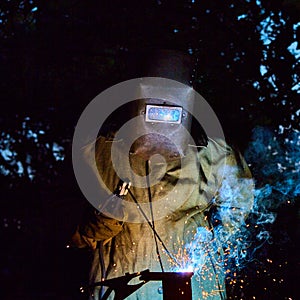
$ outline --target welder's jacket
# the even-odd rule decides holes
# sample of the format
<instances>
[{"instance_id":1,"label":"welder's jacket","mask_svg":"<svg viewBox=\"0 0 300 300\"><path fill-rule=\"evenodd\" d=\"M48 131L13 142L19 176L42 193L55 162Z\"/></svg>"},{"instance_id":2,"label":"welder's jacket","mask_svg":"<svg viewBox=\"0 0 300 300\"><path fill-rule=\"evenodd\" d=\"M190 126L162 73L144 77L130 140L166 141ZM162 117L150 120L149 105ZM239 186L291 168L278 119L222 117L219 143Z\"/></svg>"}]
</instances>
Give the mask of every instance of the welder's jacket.
<instances>
[{"instance_id":1,"label":"welder's jacket","mask_svg":"<svg viewBox=\"0 0 300 300\"><path fill-rule=\"evenodd\" d=\"M253 203L251 174L243 158L222 140L216 141L209 139L207 146L202 148L190 147L183 164L179 159L168 162L166 172L160 181L150 189L150 195L148 188L138 188L133 184L130 190L132 194L139 203L149 203L150 196L153 204L155 230L165 245L165 250L158 239L157 242L164 271L177 271L189 264L197 255L187 259L186 246L192 248L191 243L197 243L195 236L199 228L209 233L202 239L210 239L204 243L200 240L194 251L203 251L201 260L192 262L200 265L194 271L192 282L193 299L226 299L225 285L224 281L226 269L222 244L214 233L214 229L211 223L210 212L213 208L227 209L228 213L222 213L219 222L226 234L231 235L237 230L234 219L244 218L251 208ZM93 264L91 270L91 283L99 281L103 278L109 279L122 276L126 273L140 272L146 269L157 272L161 271L153 231L142 215L139 209L134 203L132 197L128 193L125 200L132 203L134 208L129 211L124 210L123 220L116 220L102 214L95 214L88 222L81 224L79 230L81 235L100 242L100 249L95 250ZM119 178L114 169L111 158L111 151L112 141L101 136L96 143L96 155L97 169L105 184L107 190L114 191L119 182ZM147 283L126 299L142 299L151 300L164 299L161 290L162 283L157 281ZM145 162L142 158L133 156L129 158L132 170L123 170L124 174L133 170L140 176L145 175ZM118 153L120 161L129 154L123 152L122 142L118 142ZM161 172L159 164L150 166L153 172ZM164 202L160 203L160 199L172 192L172 196ZM90 299L98 299L98 286ZM150 222L152 222L150 209L146 213ZM227 195L234 192L234 200ZM183 177L178 182L181 173Z\"/></svg>"}]
</instances>

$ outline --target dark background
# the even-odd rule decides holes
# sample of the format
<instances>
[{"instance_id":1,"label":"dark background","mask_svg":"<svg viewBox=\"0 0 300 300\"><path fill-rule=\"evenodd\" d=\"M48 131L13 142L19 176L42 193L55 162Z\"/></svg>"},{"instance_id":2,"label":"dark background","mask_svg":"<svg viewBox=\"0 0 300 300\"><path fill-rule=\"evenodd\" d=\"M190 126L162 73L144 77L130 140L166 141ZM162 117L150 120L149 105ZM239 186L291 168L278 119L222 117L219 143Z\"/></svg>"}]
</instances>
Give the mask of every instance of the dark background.
<instances>
[{"instance_id":1,"label":"dark background","mask_svg":"<svg viewBox=\"0 0 300 300\"><path fill-rule=\"evenodd\" d=\"M296 299L298 294L299 210L298 172L300 155L298 142L299 128L299 44L299 2L295 0L258 1L248 0L143 1L23 0L2 0L0 4L0 85L1 105L0 168L1 190L0 213L0 299L86 299L79 291L79 287L86 283L90 253L86 250L65 248L80 218L82 207L86 201L78 188L72 169L71 156L72 137L77 120L87 104L103 90L125 79L131 66L125 65L126 57L138 50L153 47L183 50L198 59L195 68L195 88L212 106L220 119L228 141L237 146L246 156L258 187L275 186L264 208L277 215L275 221L258 227L268 232L269 237L258 241L254 228L249 262L239 268L228 281L228 299ZM278 142L279 156L269 151L268 138ZM279 191L276 187L291 183L295 185L286 192ZM267 132L263 139L252 133ZM283 165L284 173L280 172L278 163ZM255 226L255 217L252 216L251 227ZM293 148L286 144L293 140Z\"/></svg>"}]
</instances>

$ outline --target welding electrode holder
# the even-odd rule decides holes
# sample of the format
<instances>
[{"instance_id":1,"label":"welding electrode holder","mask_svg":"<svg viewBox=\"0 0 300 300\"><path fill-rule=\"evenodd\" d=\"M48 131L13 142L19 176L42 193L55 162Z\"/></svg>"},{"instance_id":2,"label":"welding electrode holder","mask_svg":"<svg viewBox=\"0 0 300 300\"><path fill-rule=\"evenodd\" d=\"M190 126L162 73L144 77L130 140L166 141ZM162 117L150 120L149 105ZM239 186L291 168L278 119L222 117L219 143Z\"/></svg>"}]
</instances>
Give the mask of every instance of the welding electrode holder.
<instances>
[{"instance_id":1,"label":"welding electrode holder","mask_svg":"<svg viewBox=\"0 0 300 300\"><path fill-rule=\"evenodd\" d=\"M102 297L101 300L106 300L113 291L115 292L114 300L122 300L129 296L145 284L150 281L161 281L163 289L163 300L172 300L176 299L181 300L192 300L192 294L191 279L193 275L193 272L150 272L148 269L143 271L129 274L128 272L123 276L118 277L97 282L81 290L82 291L88 290L91 291L97 286L106 286L107 290ZM134 278L140 276L141 283L132 285L128 283Z\"/></svg>"},{"instance_id":2,"label":"welding electrode holder","mask_svg":"<svg viewBox=\"0 0 300 300\"><path fill-rule=\"evenodd\" d=\"M95 212L96 215L100 215L102 211L110 211L112 212L119 209L119 201L115 201L117 200L114 198L124 199L126 196L131 186L131 182L129 181L124 181L120 180L117 186L117 187L112 194L107 197L104 201L102 201L98 208Z\"/></svg>"}]
</instances>

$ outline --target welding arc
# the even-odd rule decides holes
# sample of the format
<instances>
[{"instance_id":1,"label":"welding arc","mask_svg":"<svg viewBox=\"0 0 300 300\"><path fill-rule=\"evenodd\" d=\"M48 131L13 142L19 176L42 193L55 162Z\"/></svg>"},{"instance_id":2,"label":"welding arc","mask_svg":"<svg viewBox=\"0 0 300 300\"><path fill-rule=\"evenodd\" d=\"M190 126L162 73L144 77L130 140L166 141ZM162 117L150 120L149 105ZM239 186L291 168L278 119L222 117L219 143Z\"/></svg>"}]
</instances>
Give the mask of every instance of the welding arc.
<instances>
[{"instance_id":1,"label":"welding arc","mask_svg":"<svg viewBox=\"0 0 300 300\"><path fill-rule=\"evenodd\" d=\"M164 243L158 234L156 230L153 226L149 219L143 210L140 206L137 200L129 188L128 191L128 192L131 197L137 206L141 213L145 219L156 237L160 242L167 254L177 266L181 266L180 265L176 259L176 258L172 256L172 255L169 251Z\"/></svg>"}]
</instances>

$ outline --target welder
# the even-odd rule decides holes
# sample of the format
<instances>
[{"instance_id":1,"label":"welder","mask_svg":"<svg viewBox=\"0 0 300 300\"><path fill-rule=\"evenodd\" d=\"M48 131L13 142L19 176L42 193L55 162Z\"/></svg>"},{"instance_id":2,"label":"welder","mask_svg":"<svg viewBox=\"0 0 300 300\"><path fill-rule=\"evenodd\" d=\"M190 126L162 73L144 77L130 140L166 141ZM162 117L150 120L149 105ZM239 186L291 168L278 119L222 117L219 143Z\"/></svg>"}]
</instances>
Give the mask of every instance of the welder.
<instances>
[{"instance_id":1,"label":"welder","mask_svg":"<svg viewBox=\"0 0 300 300\"><path fill-rule=\"evenodd\" d=\"M226 299L226 289L225 284L226 268L223 244L223 239L235 232L250 210L253 203L251 174L247 165L240 153L228 145L223 138L210 136L209 132L192 113L197 100L192 86L194 62L190 56L177 51L161 50L148 53L147 60L143 61L142 77L150 80L142 80L136 98L112 112L103 125L94 144L84 150L84 156L89 157L93 148L95 152L95 163L94 170L101 179L101 185L106 192L106 196L99 200L97 207L93 207L79 225L73 237L73 244L79 247L90 247L94 254L90 277L90 284L104 280L120 277L127 273L135 273L148 269L154 272L168 272L193 271L192 288L193 299ZM163 298L161 282L148 282L126 298L131 300L138 299L154 300ZM106 289L98 285L91 292L90 299L101 299ZM171 81L179 82L173 86L165 85L159 86L161 82L169 83ZM234 192L234 200L230 197Z\"/></svg>"}]
</instances>

